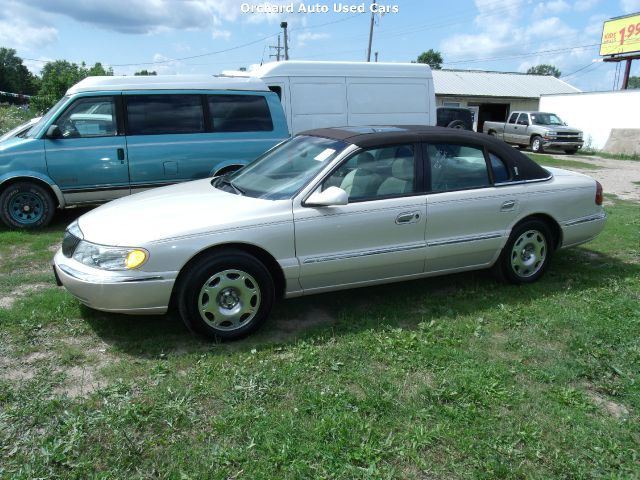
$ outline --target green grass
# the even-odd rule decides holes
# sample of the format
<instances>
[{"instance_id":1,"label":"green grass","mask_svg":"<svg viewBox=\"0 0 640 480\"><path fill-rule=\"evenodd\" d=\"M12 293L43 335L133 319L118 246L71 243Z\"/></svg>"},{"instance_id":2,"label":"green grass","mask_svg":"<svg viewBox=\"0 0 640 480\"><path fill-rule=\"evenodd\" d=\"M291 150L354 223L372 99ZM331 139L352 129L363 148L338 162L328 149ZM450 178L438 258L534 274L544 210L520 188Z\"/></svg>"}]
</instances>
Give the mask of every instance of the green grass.
<instances>
[{"instance_id":1,"label":"green grass","mask_svg":"<svg viewBox=\"0 0 640 480\"><path fill-rule=\"evenodd\" d=\"M549 155L527 153L530 159L543 166L571 169L597 169L601 167L595 165L577 160L555 158Z\"/></svg>"},{"instance_id":2,"label":"green grass","mask_svg":"<svg viewBox=\"0 0 640 480\"><path fill-rule=\"evenodd\" d=\"M279 302L264 328L248 340L220 345L191 336L175 317L129 317L90 311L52 283L46 248L60 240L62 230L76 212L68 211L47 233L19 234L0 229L2 283L14 289L27 284L50 283L17 299L11 308L0 310L0 478L217 478L278 479L329 478L343 479L508 478L640 478L640 257L638 204L611 199L607 229L589 245L557 252L547 276L534 285L517 287L497 284L483 271Z\"/></svg>"},{"instance_id":3,"label":"green grass","mask_svg":"<svg viewBox=\"0 0 640 480\"><path fill-rule=\"evenodd\" d=\"M582 150L578 153L582 156L597 156L608 159L625 160L629 160L636 161L640 160L640 154L614 154L601 151L591 150Z\"/></svg>"}]
</instances>

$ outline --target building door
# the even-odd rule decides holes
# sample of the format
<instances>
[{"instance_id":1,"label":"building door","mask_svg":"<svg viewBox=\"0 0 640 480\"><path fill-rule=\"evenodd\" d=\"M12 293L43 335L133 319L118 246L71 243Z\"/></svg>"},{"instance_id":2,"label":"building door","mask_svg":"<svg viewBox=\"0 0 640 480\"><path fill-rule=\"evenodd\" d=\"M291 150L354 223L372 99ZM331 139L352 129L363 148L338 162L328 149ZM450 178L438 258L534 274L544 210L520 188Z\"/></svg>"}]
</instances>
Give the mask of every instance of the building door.
<instances>
[{"instance_id":1,"label":"building door","mask_svg":"<svg viewBox=\"0 0 640 480\"><path fill-rule=\"evenodd\" d=\"M480 133L483 129L483 125L485 121L489 121L506 122L506 121L510 106L509 104L495 103L487 103L483 104L480 104L479 108L477 129Z\"/></svg>"}]
</instances>

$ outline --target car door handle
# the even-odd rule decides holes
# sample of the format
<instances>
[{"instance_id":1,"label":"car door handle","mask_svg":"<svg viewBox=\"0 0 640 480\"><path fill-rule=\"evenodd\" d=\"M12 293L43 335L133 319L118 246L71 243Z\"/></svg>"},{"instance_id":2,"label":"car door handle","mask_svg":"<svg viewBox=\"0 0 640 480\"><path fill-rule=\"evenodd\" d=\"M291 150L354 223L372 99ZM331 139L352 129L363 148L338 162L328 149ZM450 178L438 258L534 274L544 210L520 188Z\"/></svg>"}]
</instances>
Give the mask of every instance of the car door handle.
<instances>
[{"instance_id":1,"label":"car door handle","mask_svg":"<svg viewBox=\"0 0 640 480\"><path fill-rule=\"evenodd\" d=\"M514 200L510 200L502 203L500 211L509 211L513 209L515 207L516 203Z\"/></svg>"},{"instance_id":2,"label":"car door handle","mask_svg":"<svg viewBox=\"0 0 640 480\"><path fill-rule=\"evenodd\" d=\"M123 148L118 148L117 151L117 156L118 160L120 160L123 165L124 163L125 157Z\"/></svg>"},{"instance_id":3,"label":"car door handle","mask_svg":"<svg viewBox=\"0 0 640 480\"><path fill-rule=\"evenodd\" d=\"M395 220L395 223L401 225L399 224L404 224L415 223L419 221L420 217L420 213L418 212L409 212L407 213L403 213L398 215Z\"/></svg>"}]
</instances>

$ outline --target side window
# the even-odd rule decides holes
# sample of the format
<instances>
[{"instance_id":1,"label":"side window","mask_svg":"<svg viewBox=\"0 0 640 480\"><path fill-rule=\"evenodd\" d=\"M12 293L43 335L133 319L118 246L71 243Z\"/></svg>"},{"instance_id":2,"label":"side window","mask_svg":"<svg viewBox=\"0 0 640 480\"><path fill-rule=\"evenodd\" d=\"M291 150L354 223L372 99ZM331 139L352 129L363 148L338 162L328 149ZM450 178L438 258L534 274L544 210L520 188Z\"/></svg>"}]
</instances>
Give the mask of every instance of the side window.
<instances>
[{"instance_id":1,"label":"side window","mask_svg":"<svg viewBox=\"0 0 640 480\"><path fill-rule=\"evenodd\" d=\"M273 125L268 105L265 97L257 95L208 95L208 101L213 130L215 132L240 132L273 131Z\"/></svg>"},{"instance_id":2,"label":"side window","mask_svg":"<svg viewBox=\"0 0 640 480\"><path fill-rule=\"evenodd\" d=\"M336 186L346 191L349 196L349 201L368 200L379 198L412 194L416 192L415 159L415 150L413 145L398 145L394 146L367 150L356 154L341 164L323 184L323 190L331 186Z\"/></svg>"},{"instance_id":3,"label":"side window","mask_svg":"<svg viewBox=\"0 0 640 480\"><path fill-rule=\"evenodd\" d=\"M529 125L529 123L528 114L523 113L519 115L517 123L520 125Z\"/></svg>"},{"instance_id":4,"label":"side window","mask_svg":"<svg viewBox=\"0 0 640 480\"><path fill-rule=\"evenodd\" d=\"M490 185L489 177L483 150L478 148L455 144L428 144L427 151L430 163L431 192L440 192L484 187Z\"/></svg>"},{"instance_id":5,"label":"side window","mask_svg":"<svg viewBox=\"0 0 640 480\"><path fill-rule=\"evenodd\" d=\"M511 124L515 124L516 122L517 116L518 118L518 114L519 113L515 112L514 113L513 112L509 118L508 123Z\"/></svg>"},{"instance_id":6,"label":"side window","mask_svg":"<svg viewBox=\"0 0 640 480\"><path fill-rule=\"evenodd\" d=\"M490 162L493 173L494 183L502 183L510 181L510 176L507 168L503 160L498 157L493 153L489 153Z\"/></svg>"},{"instance_id":7,"label":"side window","mask_svg":"<svg viewBox=\"0 0 640 480\"><path fill-rule=\"evenodd\" d=\"M125 96L127 109L127 130L129 135L181 134L204 132L204 118L202 104L200 95L188 95L157 94L153 95L137 95Z\"/></svg>"},{"instance_id":8,"label":"side window","mask_svg":"<svg viewBox=\"0 0 640 480\"><path fill-rule=\"evenodd\" d=\"M60 115L55 123L60 128L63 138L77 138L111 136L117 135L117 124L115 114L114 102L112 97L85 97L77 100Z\"/></svg>"}]
</instances>

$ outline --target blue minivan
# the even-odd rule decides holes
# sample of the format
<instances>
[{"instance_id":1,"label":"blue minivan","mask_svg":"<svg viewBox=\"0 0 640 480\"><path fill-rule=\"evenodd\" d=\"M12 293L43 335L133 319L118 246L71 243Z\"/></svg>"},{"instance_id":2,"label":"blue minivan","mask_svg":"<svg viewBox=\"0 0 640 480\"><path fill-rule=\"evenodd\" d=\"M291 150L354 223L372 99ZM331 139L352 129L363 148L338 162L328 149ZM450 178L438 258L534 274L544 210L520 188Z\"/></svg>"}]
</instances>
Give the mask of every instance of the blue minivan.
<instances>
[{"instance_id":1,"label":"blue minivan","mask_svg":"<svg viewBox=\"0 0 640 480\"><path fill-rule=\"evenodd\" d=\"M50 222L56 209L74 205L101 203L149 188L227 173L247 164L276 144L289 137L286 119L278 96L259 80L242 78L221 78L210 76L185 76L117 77L88 77L69 89L64 97L27 132L0 142L0 218L8 227L25 229L41 227Z\"/></svg>"}]
</instances>

